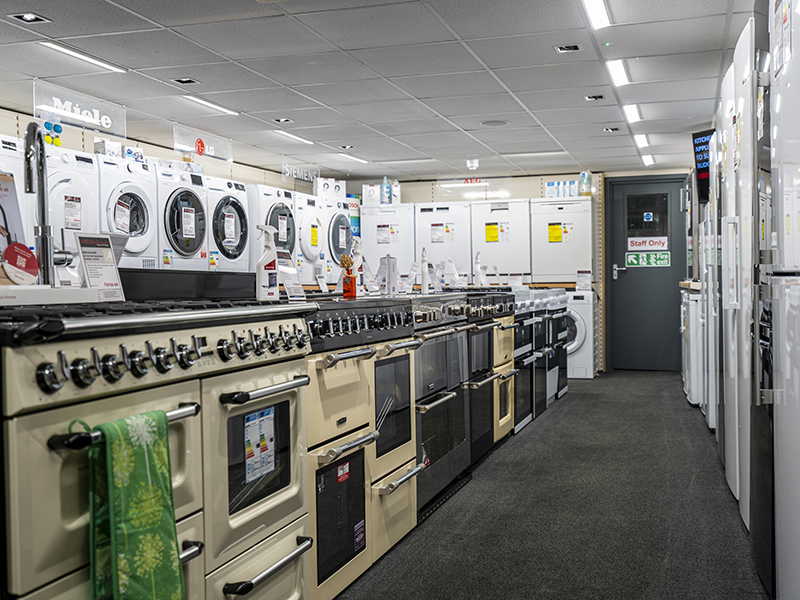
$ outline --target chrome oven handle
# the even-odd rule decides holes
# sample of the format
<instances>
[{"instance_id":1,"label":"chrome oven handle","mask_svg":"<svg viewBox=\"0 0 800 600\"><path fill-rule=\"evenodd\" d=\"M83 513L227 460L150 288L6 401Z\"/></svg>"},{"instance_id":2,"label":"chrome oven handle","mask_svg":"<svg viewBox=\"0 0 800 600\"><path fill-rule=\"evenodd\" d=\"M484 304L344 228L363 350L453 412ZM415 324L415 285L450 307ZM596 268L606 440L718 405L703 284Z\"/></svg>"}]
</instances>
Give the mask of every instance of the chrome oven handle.
<instances>
[{"instance_id":1,"label":"chrome oven handle","mask_svg":"<svg viewBox=\"0 0 800 600\"><path fill-rule=\"evenodd\" d=\"M388 356L397 350L408 348L417 348L422 345L423 341L418 339L408 341L395 344L387 344L380 352L381 356Z\"/></svg>"},{"instance_id":2,"label":"chrome oven handle","mask_svg":"<svg viewBox=\"0 0 800 600\"><path fill-rule=\"evenodd\" d=\"M543 358L548 354L553 351L553 348L549 347L544 347L539 351L535 351L532 355L536 358Z\"/></svg>"},{"instance_id":3,"label":"chrome oven handle","mask_svg":"<svg viewBox=\"0 0 800 600\"><path fill-rule=\"evenodd\" d=\"M184 551L178 556L182 565L183 565L200 556L201 556L204 550L204 546L203 542L195 541L184 541L182 545Z\"/></svg>"},{"instance_id":4,"label":"chrome oven handle","mask_svg":"<svg viewBox=\"0 0 800 600\"><path fill-rule=\"evenodd\" d=\"M103 439L102 431L97 430L86 432L77 432L51 436L48 440L47 445L52 451L71 450L81 450L99 442ZM179 408L165 413L169 423L182 419L195 416L200 413L201 407L198 403L181 403Z\"/></svg>"},{"instance_id":5,"label":"chrome oven handle","mask_svg":"<svg viewBox=\"0 0 800 600\"><path fill-rule=\"evenodd\" d=\"M465 325L462 325L454 328L454 333L459 333L467 331L471 331L475 329L475 325L473 324L469 324Z\"/></svg>"},{"instance_id":6,"label":"chrome oven handle","mask_svg":"<svg viewBox=\"0 0 800 600\"><path fill-rule=\"evenodd\" d=\"M224 595L243 596L248 594L275 574L307 552L313 545L313 537L297 536L296 541L298 547L293 551L250 580L234 583L226 583L222 590Z\"/></svg>"},{"instance_id":7,"label":"chrome oven handle","mask_svg":"<svg viewBox=\"0 0 800 600\"><path fill-rule=\"evenodd\" d=\"M317 363L317 367L325 369L332 367L341 361L344 360L360 358L370 358L376 354L376 349L372 346L363 349L340 353L331 353L324 357L321 361Z\"/></svg>"},{"instance_id":8,"label":"chrome oven handle","mask_svg":"<svg viewBox=\"0 0 800 600\"><path fill-rule=\"evenodd\" d=\"M567 312L565 311L561 312L559 312L552 315L553 320L554 319L557 319L563 317L567 315Z\"/></svg>"},{"instance_id":9,"label":"chrome oven handle","mask_svg":"<svg viewBox=\"0 0 800 600\"><path fill-rule=\"evenodd\" d=\"M511 329L515 329L519 327L521 323L512 323L514 324L507 325L503 325L499 326L500 331L505 331Z\"/></svg>"},{"instance_id":10,"label":"chrome oven handle","mask_svg":"<svg viewBox=\"0 0 800 600\"><path fill-rule=\"evenodd\" d=\"M478 326L474 326L471 331L475 332L479 332L484 331L489 329L493 329L499 326L501 322L495 321L490 322L490 323Z\"/></svg>"},{"instance_id":11,"label":"chrome oven handle","mask_svg":"<svg viewBox=\"0 0 800 600\"><path fill-rule=\"evenodd\" d=\"M318 464L326 464L335 460L345 453L365 445L375 442L379 436L379 431L375 430L365 436L338 447L332 448L323 454L318 456Z\"/></svg>"},{"instance_id":12,"label":"chrome oven handle","mask_svg":"<svg viewBox=\"0 0 800 600\"><path fill-rule=\"evenodd\" d=\"M441 398L429 404L421 405L416 405L416 412L421 414L425 414L431 409L458 396L456 392L450 392L444 394Z\"/></svg>"},{"instance_id":13,"label":"chrome oven handle","mask_svg":"<svg viewBox=\"0 0 800 600\"><path fill-rule=\"evenodd\" d=\"M253 401L259 400L294 389L309 385L311 379L306 375L296 377L292 380L276 384L248 392L243 391L221 394L219 398L220 403L224 405L231 404L241 405Z\"/></svg>"},{"instance_id":14,"label":"chrome oven handle","mask_svg":"<svg viewBox=\"0 0 800 600\"><path fill-rule=\"evenodd\" d=\"M521 325L526 327L534 324L541 321L541 319L539 318L530 318L522 320Z\"/></svg>"},{"instance_id":15,"label":"chrome oven handle","mask_svg":"<svg viewBox=\"0 0 800 600\"><path fill-rule=\"evenodd\" d=\"M532 321L533 321L534 324L543 322L545 319L542 317L534 317Z\"/></svg>"},{"instance_id":16,"label":"chrome oven handle","mask_svg":"<svg viewBox=\"0 0 800 600\"><path fill-rule=\"evenodd\" d=\"M501 380L506 381L516 376L521 371L518 369L514 369L509 373L505 375L501 375Z\"/></svg>"},{"instance_id":17,"label":"chrome oven handle","mask_svg":"<svg viewBox=\"0 0 800 600\"><path fill-rule=\"evenodd\" d=\"M501 373L495 373L493 372L490 376L484 379L479 382L466 382L461 384L461 387L465 389L468 388L474 390L479 389L484 386L493 381L501 377Z\"/></svg>"},{"instance_id":18,"label":"chrome oven handle","mask_svg":"<svg viewBox=\"0 0 800 600\"><path fill-rule=\"evenodd\" d=\"M423 471L428 466L424 463L421 463L413 469L398 479L384 486L378 488L379 495L383 496L392 494L395 491L403 484Z\"/></svg>"},{"instance_id":19,"label":"chrome oven handle","mask_svg":"<svg viewBox=\"0 0 800 600\"><path fill-rule=\"evenodd\" d=\"M423 342L456 333L456 328L447 328L442 330L430 333L426 333L416 334L414 338Z\"/></svg>"},{"instance_id":20,"label":"chrome oven handle","mask_svg":"<svg viewBox=\"0 0 800 600\"><path fill-rule=\"evenodd\" d=\"M523 359L521 365L524 366L528 366L532 363L538 358L541 358L541 356L536 356L536 353L533 354Z\"/></svg>"}]
</instances>

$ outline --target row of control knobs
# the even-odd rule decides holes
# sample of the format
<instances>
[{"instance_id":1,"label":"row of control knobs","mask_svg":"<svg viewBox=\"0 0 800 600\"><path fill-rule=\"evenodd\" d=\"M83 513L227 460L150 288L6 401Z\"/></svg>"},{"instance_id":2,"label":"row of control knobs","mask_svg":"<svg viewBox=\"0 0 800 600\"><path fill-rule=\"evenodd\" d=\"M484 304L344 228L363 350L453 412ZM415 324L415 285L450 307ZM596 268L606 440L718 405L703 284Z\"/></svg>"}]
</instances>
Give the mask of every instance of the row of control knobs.
<instances>
[{"instance_id":1,"label":"row of control knobs","mask_svg":"<svg viewBox=\"0 0 800 600\"><path fill-rule=\"evenodd\" d=\"M309 332L312 338L318 339L322 338L357 334L363 331L395 329L404 326L411 326L413 322L413 313L399 313L393 312L389 313L344 317L318 318L307 323Z\"/></svg>"},{"instance_id":2,"label":"row of control knobs","mask_svg":"<svg viewBox=\"0 0 800 600\"><path fill-rule=\"evenodd\" d=\"M110 383L118 383L129 371L135 378L145 377L154 367L159 373L165 374L172 370L176 364L185 370L191 369L200 358L213 355L214 351L206 348L207 344L206 338L192 335L192 346L180 344L172 337L170 341L170 348L160 347L154 349L149 341L145 341L145 351L128 352L125 344L120 344L120 355L107 354L101 358L96 348L91 348L91 358L76 358L70 364L64 352L59 350L57 363L41 363L36 372L37 385L46 393L52 393L61 389L71 379L78 387L87 388L101 376ZM268 352L275 354L282 350L291 351L294 347L303 348L307 342L305 332L295 324L292 331L280 324L278 332L272 333L266 326L264 335L256 334L250 329L248 338L242 338L233 330L230 339L219 339L216 349L219 356L225 363L236 357L246 359L252 354L262 356Z\"/></svg>"}]
</instances>

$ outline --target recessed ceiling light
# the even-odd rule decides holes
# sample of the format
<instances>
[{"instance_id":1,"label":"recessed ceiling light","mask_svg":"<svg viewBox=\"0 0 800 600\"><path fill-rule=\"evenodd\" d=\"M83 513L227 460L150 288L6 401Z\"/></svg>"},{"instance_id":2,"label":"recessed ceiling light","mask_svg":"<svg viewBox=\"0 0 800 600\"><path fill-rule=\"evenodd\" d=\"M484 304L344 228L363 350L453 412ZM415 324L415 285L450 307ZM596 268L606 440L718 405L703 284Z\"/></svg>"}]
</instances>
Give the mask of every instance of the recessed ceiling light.
<instances>
[{"instance_id":1,"label":"recessed ceiling light","mask_svg":"<svg viewBox=\"0 0 800 600\"><path fill-rule=\"evenodd\" d=\"M354 145L344 144L346 145L340 145L339 147L342 149L346 150L353 149L354 147Z\"/></svg>"},{"instance_id":2,"label":"recessed ceiling light","mask_svg":"<svg viewBox=\"0 0 800 600\"><path fill-rule=\"evenodd\" d=\"M480 122L480 125L487 127L501 127L509 125L509 121L505 120L487 120Z\"/></svg>"},{"instance_id":3,"label":"recessed ceiling light","mask_svg":"<svg viewBox=\"0 0 800 600\"><path fill-rule=\"evenodd\" d=\"M639 107L635 104L630 105L623 105L623 111L628 122L633 123L640 121L641 117L638 108Z\"/></svg>"},{"instance_id":4,"label":"recessed ceiling light","mask_svg":"<svg viewBox=\"0 0 800 600\"><path fill-rule=\"evenodd\" d=\"M645 166L650 166L654 164L654 158L650 155L643 155L642 158L643 162Z\"/></svg>"},{"instance_id":5,"label":"recessed ceiling light","mask_svg":"<svg viewBox=\"0 0 800 600\"><path fill-rule=\"evenodd\" d=\"M196 84L200 83L200 82L191 78L177 78L171 80L175 82L182 85Z\"/></svg>"},{"instance_id":6,"label":"recessed ceiling light","mask_svg":"<svg viewBox=\"0 0 800 600\"><path fill-rule=\"evenodd\" d=\"M619 130L619 128L613 127L607 127L602 130L607 133L611 133L618 132Z\"/></svg>"},{"instance_id":7,"label":"recessed ceiling light","mask_svg":"<svg viewBox=\"0 0 800 600\"><path fill-rule=\"evenodd\" d=\"M126 70L95 58L81 53L61 45L50 42L39 42L41 45L78 59L95 65L110 71L120 73L125 73Z\"/></svg>"},{"instance_id":8,"label":"recessed ceiling light","mask_svg":"<svg viewBox=\"0 0 800 600\"><path fill-rule=\"evenodd\" d=\"M280 130L276 130L274 132L294 140L300 142L310 145L314 145L314 142L301 137L286 131Z\"/></svg>"},{"instance_id":9,"label":"recessed ceiling light","mask_svg":"<svg viewBox=\"0 0 800 600\"><path fill-rule=\"evenodd\" d=\"M605 96L601 94L597 95L588 95L584 97L586 101L597 101L601 100L605 98Z\"/></svg>"},{"instance_id":10,"label":"recessed ceiling light","mask_svg":"<svg viewBox=\"0 0 800 600\"><path fill-rule=\"evenodd\" d=\"M636 144L639 148L641 148L649 146L649 143L646 135L642 134L638 134L633 136Z\"/></svg>"},{"instance_id":11,"label":"recessed ceiling light","mask_svg":"<svg viewBox=\"0 0 800 600\"><path fill-rule=\"evenodd\" d=\"M590 20L593 29L598 30L607 27L611 25L607 10L603 0L583 0L583 3Z\"/></svg>"},{"instance_id":12,"label":"recessed ceiling light","mask_svg":"<svg viewBox=\"0 0 800 600\"><path fill-rule=\"evenodd\" d=\"M568 44L566 45L560 45L554 46L554 50L558 53L568 53L579 52L583 49L580 44Z\"/></svg>"},{"instance_id":13,"label":"recessed ceiling light","mask_svg":"<svg viewBox=\"0 0 800 600\"><path fill-rule=\"evenodd\" d=\"M37 14L29 12L16 14L8 15L6 16L23 22L27 24L50 23L50 20Z\"/></svg>"},{"instance_id":14,"label":"recessed ceiling light","mask_svg":"<svg viewBox=\"0 0 800 600\"><path fill-rule=\"evenodd\" d=\"M606 63L613 82L615 86L619 87L630 84L624 64L622 60L614 60L612 61L607 61Z\"/></svg>"},{"instance_id":15,"label":"recessed ceiling light","mask_svg":"<svg viewBox=\"0 0 800 600\"><path fill-rule=\"evenodd\" d=\"M292 119L283 117L285 118L277 118L271 119L275 122L280 123L291 123L295 122Z\"/></svg>"},{"instance_id":16,"label":"recessed ceiling light","mask_svg":"<svg viewBox=\"0 0 800 600\"><path fill-rule=\"evenodd\" d=\"M338 156L352 160L361 163L366 164L369 162L368 161L343 153L338 153Z\"/></svg>"}]
</instances>

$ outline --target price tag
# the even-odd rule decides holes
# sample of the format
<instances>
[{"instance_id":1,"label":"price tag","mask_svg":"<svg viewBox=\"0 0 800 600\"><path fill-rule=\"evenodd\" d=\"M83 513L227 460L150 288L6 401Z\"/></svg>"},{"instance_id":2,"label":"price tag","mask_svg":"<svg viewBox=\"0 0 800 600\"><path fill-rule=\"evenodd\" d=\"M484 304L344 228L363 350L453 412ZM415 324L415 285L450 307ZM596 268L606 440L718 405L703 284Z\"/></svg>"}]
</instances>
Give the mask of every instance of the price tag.
<instances>
[{"instance_id":1,"label":"price tag","mask_svg":"<svg viewBox=\"0 0 800 600\"><path fill-rule=\"evenodd\" d=\"M98 290L98 299L102 301L121 301L125 300L117 268L114 251L109 236L105 235L84 235L75 233L76 239L80 257L88 287Z\"/></svg>"},{"instance_id":2,"label":"price tag","mask_svg":"<svg viewBox=\"0 0 800 600\"><path fill-rule=\"evenodd\" d=\"M549 223L548 228L548 243L562 243L562 223Z\"/></svg>"},{"instance_id":3,"label":"price tag","mask_svg":"<svg viewBox=\"0 0 800 600\"><path fill-rule=\"evenodd\" d=\"M65 196L64 209L65 229L80 230L81 228L82 215L81 210L81 198L74 196Z\"/></svg>"},{"instance_id":4,"label":"price tag","mask_svg":"<svg viewBox=\"0 0 800 600\"><path fill-rule=\"evenodd\" d=\"M390 244L390 225L377 225L377 244Z\"/></svg>"},{"instance_id":5,"label":"price tag","mask_svg":"<svg viewBox=\"0 0 800 600\"><path fill-rule=\"evenodd\" d=\"M347 247L347 236L348 226L339 226L339 247L343 249Z\"/></svg>"},{"instance_id":6,"label":"price tag","mask_svg":"<svg viewBox=\"0 0 800 600\"><path fill-rule=\"evenodd\" d=\"M235 239L235 215L227 213L224 213L224 242L233 242Z\"/></svg>"},{"instance_id":7,"label":"price tag","mask_svg":"<svg viewBox=\"0 0 800 600\"><path fill-rule=\"evenodd\" d=\"M324 276L319 273L316 277L317 284L320 291L324 293L328 293L329 289L326 280Z\"/></svg>"},{"instance_id":8,"label":"price tag","mask_svg":"<svg viewBox=\"0 0 800 600\"><path fill-rule=\"evenodd\" d=\"M305 292L299 280L296 268L293 265L291 256L286 250L278 250L278 270L287 295L291 299L306 299Z\"/></svg>"},{"instance_id":9,"label":"price tag","mask_svg":"<svg viewBox=\"0 0 800 600\"><path fill-rule=\"evenodd\" d=\"M130 234L130 204L121 198L118 199L114 213L115 219L115 228L120 231L126 234Z\"/></svg>"},{"instance_id":10,"label":"price tag","mask_svg":"<svg viewBox=\"0 0 800 600\"><path fill-rule=\"evenodd\" d=\"M283 215L278 215L278 242L287 242L287 232L288 226L287 224L288 220L287 216Z\"/></svg>"},{"instance_id":11,"label":"price tag","mask_svg":"<svg viewBox=\"0 0 800 600\"><path fill-rule=\"evenodd\" d=\"M445 224L441 223L431 224L431 243L444 243L445 231Z\"/></svg>"},{"instance_id":12,"label":"price tag","mask_svg":"<svg viewBox=\"0 0 800 600\"><path fill-rule=\"evenodd\" d=\"M187 238L195 238L195 209L190 207L182 207L182 237Z\"/></svg>"}]
</instances>

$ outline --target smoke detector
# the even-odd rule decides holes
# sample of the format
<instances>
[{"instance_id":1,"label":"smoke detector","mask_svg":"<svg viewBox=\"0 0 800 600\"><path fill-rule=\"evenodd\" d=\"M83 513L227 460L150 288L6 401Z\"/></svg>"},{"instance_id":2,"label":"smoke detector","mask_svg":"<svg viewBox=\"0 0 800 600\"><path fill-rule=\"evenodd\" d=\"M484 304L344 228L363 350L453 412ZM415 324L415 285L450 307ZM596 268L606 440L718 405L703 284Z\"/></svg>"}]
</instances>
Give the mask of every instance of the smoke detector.
<instances>
[{"instance_id":1,"label":"smoke detector","mask_svg":"<svg viewBox=\"0 0 800 600\"><path fill-rule=\"evenodd\" d=\"M479 165L479 160L477 159L467 159L466 161L466 165L469 170L473 171L478 169Z\"/></svg>"}]
</instances>

